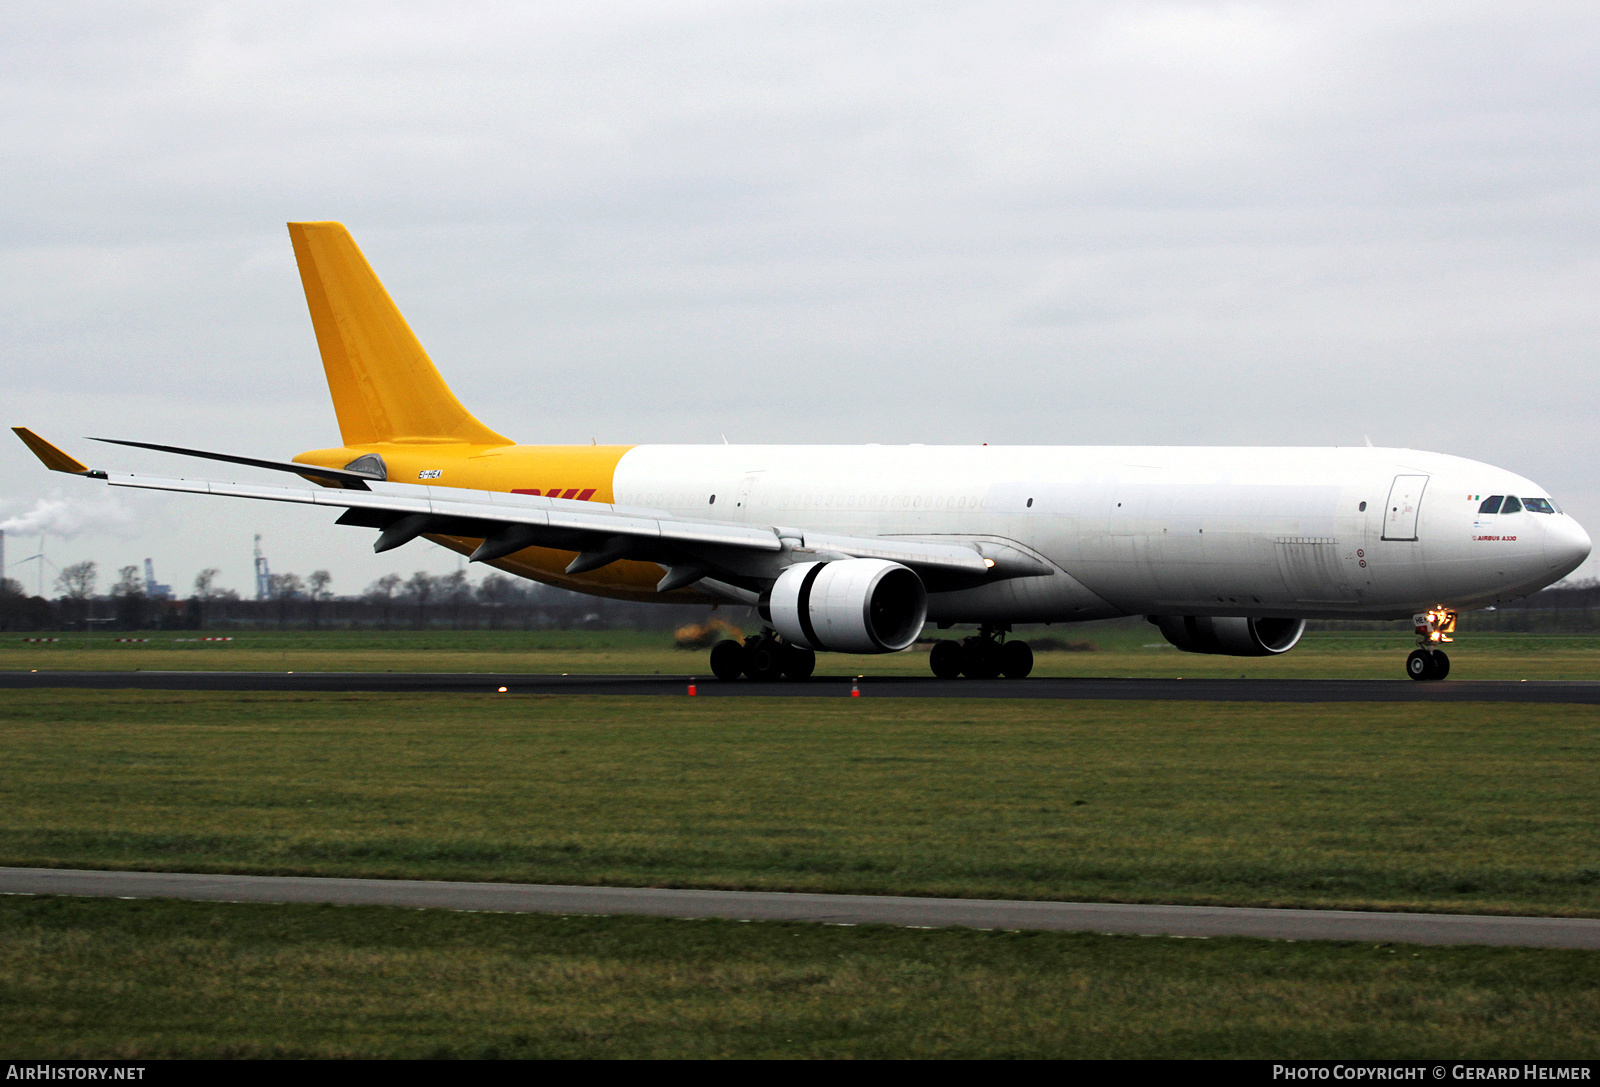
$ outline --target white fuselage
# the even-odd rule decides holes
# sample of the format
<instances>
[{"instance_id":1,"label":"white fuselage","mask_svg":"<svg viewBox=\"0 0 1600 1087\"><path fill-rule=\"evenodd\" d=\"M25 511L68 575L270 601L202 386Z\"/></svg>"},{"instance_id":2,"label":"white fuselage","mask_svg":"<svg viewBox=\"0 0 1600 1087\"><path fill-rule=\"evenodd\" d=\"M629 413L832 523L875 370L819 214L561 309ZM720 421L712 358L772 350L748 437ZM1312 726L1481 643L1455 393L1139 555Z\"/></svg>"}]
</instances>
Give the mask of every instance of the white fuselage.
<instances>
[{"instance_id":1,"label":"white fuselage","mask_svg":"<svg viewBox=\"0 0 1600 1087\"><path fill-rule=\"evenodd\" d=\"M1480 516L1480 504L1491 495L1549 498L1540 486L1503 469L1453 456L1402 449L1299 448L836 446L723 446L637 446L623 456L614 475L615 502L690 516L822 532L1005 544L1050 564L1052 575L1015 578L929 597L929 619L941 622L1035 622L1085 620L1132 614L1398 618L1435 606L1468 610L1525 595L1566 576L1589 556L1590 538L1572 518L1559 512Z\"/></svg>"}]
</instances>

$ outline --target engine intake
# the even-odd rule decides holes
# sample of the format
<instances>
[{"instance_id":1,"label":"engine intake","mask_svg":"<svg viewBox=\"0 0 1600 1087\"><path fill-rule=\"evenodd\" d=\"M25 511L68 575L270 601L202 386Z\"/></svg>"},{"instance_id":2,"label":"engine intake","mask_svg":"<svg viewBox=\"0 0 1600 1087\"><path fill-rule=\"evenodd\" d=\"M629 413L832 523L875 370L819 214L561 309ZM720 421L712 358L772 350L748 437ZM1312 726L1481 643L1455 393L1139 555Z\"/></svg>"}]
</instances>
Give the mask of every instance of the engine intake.
<instances>
[{"instance_id":1,"label":"engine intake","mask_svg":"<svg viewBox=\"0 0 1600 1087\"><path fill-rule=\"evenodd\" d=\"M1156 624L1167 641L1178 648L1190 652L1238 656L1265 656L1286 653L1297 644L1306 628L1304 619L1272 618L1170 616L1151 616L1150 621Z\"/></svg>"},{"instance_id":2,"label":"engine intake","mask_svg":"<svg viewBox=\"0 0 1600 1087\"><path fill-rule=\"evenodd\" d=\"M921 579L908 567L882 559L848 559L797 564L784 570L774 584L764 610L777 632L790 642L807 649L860 653L880 653L904 650L916 640L926 619L927 595Z\"/></svg>"}]
</instances>

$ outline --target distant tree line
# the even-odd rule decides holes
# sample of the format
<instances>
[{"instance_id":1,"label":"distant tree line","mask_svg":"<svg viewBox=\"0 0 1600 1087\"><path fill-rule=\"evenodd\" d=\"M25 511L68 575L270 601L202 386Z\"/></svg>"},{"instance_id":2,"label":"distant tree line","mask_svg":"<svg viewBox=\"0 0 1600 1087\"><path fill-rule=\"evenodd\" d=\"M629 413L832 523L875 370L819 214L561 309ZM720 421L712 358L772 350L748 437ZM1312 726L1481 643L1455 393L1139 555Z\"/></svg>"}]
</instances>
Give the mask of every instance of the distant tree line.
<instances>
[{"instance_id":1,"label":"distant tree line","mask_svg":"<svg viewBox=\"0 0 1600 1087\"><path fill-rule=\"evenodd\" d=\"M335 596L329 571L271 576L267 600L243 599L234 590L217 587L218 569L208 568L196 576L190 596L182 599L149 598L138 567L124 566L108 594L97 594L98 568L89 560L63 568L56 580L56 599L26 595L19 581L0 580L0 631L82 631L89 624L112 630L261 628L478 629L671 629L707 618L706 606L633 603L588 596L493 572L472 585L463 570L441 576L419 571L406 578L396 572L380 577L358 595ZM1587 579L1551 587L1495 609L1468 613L1462 617L1463 631L1600 631L1600 579ZM1311 627L1389 627L1387 622L1321 621Z\"/></svg>"},{"instance_id":2,"label":"distant tree line","mask_svg":"<svg viewBox=\"0 0 1600 1087\"><path fill-rule=\"evenodd\" d=\"M212 567L199 573L187 598L152 598L137 566L122 567L109 593L98 593L99 573L96 563L87 560L62 569L56 579L56 599L28 596L16 580L0 580L0 631L67 631L94 628L125 631L161 629L183 630L256 628L467 629L669 629L706 618L705 605L660 605L618 601L584 595L494 572L472 585L463 570L439 576L420 571L406 577L394 572L378 579L357 595L334 595L330 572L320 569L305 577L291 573L271 575L266 600L246 599L216 584L220 571Z\"/></svg>"}]
</instances>

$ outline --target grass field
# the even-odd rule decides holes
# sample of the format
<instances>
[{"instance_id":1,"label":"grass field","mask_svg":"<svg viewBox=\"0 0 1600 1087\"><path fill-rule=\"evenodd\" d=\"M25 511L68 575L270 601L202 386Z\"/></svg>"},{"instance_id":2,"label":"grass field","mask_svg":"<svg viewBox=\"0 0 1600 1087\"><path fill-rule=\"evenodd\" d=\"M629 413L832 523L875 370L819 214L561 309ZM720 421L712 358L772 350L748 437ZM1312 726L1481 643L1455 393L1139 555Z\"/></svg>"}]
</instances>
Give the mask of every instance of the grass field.
<instances>
[{"instance_id":1,"label":"grass field","mask_svg":"<svg viewBox=\"0 0 1600 1087\"><path fill-rule=\"evenodd\" d=\"M8 693L0 708L6 771L0 781L0 864L1013 897L1600 915L1600 856L1593 833L1600 813L1600 708L1571 705L1242 704L888 699L719 699L462 695L348 695L40 691Z\"/></svg>"},{"instance_id":2,"label":"grass field","mask_svg":"<svg viewBox=\"0 0 1600 1087\"><path fill-rule=\"evenodd\" d=\"M8 1057L162 1058L167 1057L917 1057L1592 1058L1600 1041L1600 999L1591 952L1205 940L621 918L545 917L370 908L0 898L0 1040Z\"/></svg>"},{"instance_id":3,"label":"grass field","mask_svg":"<svg viewBox=\"0 0 1600 1087\"><path fill-rule=\"evenodd\" d=\"M0 635L0 670L134 670L365 671L706 674L707 652L674 649L668 633L623 631L460 631L394 632L231 631L234 642L198 643L193 633L153 632L119 635L62 634L56 643L31 643L18 634ZM1294 651L1275 658L1240 658L1183 653L1169 646L1149 623L1122 621L1028 630L1020 636L1094 643L1096 650L1039 652L1034 674L1042 676L1318 678L1403 678L1403 661L1415 642L1406 630L1309 632ZM1450 647L1453 679L1600 679L1600 635L1486 633L1465 633ZM818 675L928 675L926 648L876 657L819 654ZM147 643L115 643L117 636L149 638Z\"/></svg>"},{"instance_id":4,"label":"grass field","mask_svg":"<svg viewBox=\"0 0 1600 1087\"><path fill-rule=\"evenodd\" d=\"M0 860L2 864L1599 916L1600 708L1574 705L1235 704L888 699L871 696L861 699L718 699L530 696L31 691L0 698ZM0 1047L11 1056L700 1056L1593 1057L1600 1032L1595 953L522 916L353 908L0 898ZM704 656L662 648L662 634L259 633L213 648L172 642L97 647L0 641L0 667L373 669L692 672ZM1387 633L1320 634L1287 658L1264 662L1180 655L1130 625L1098 634L1099 650L1040 654L1042 674L1396 676L1407 640ZM1596 678L1600 639L1482 634L1453 653L1457 677ZM920 653L867 661L873 674L924 668Z\"/></svg>"}]
</instances>

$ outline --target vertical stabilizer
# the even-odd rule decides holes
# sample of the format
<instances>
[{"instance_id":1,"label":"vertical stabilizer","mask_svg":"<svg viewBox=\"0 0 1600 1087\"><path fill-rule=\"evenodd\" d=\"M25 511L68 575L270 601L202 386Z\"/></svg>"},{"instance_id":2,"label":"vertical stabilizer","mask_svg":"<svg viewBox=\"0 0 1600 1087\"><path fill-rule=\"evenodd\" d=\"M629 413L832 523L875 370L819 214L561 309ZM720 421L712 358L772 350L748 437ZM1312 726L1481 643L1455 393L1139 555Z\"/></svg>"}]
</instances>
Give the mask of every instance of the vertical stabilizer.
<instances>
[{"instance_id":1,"label":"vertical stabilizer","mask_svg":"<svg viewBox=\"0 0 1600 1087\"><path fill-rule=\"evenodd\" d=\"M478 445L508 445L513 443L476 420L450 391L345 227L337 222L288 223L288 226L344 444L459 442Z\"/></svg>"}]
</instances>

